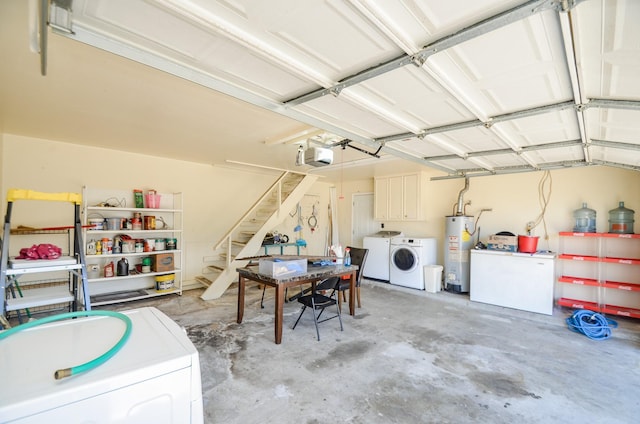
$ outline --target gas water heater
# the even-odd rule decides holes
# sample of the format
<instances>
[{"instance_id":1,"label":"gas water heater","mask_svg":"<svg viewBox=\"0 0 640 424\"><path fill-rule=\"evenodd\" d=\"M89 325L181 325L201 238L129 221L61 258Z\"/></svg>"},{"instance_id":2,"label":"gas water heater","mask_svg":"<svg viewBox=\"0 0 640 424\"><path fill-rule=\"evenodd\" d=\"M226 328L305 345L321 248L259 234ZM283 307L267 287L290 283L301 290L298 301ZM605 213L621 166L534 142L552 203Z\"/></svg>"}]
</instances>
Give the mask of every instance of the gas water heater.
<instances>
[{"instance_id":1,"label":"gas water heater","mask_svg":"<svg viewBox=\"0 0 640 424\"><path fill-rule=\"evenodd\" d=\"M446 216L446 227L444 261L444 284L445 290L460 293L467 293L470 289L470 251L473 246L472 236L473 228L473 216Z\"/></svg>"},{"instance_id":2,"label":"gas water heater","mask_svg":"<svg viewBox=\"0 0 640 424\"><path fill-rule=\"evenodd\" d=\"M463 194L469 189L469 180L465 177L465 187L459 192L457 206L453 216L446 216L445 237L444 266L444 288L448 291L460 293L467 293L470 289L470 251L473 247L474 217L465 215L464 210Z\"/></svg>"}]
</instances>

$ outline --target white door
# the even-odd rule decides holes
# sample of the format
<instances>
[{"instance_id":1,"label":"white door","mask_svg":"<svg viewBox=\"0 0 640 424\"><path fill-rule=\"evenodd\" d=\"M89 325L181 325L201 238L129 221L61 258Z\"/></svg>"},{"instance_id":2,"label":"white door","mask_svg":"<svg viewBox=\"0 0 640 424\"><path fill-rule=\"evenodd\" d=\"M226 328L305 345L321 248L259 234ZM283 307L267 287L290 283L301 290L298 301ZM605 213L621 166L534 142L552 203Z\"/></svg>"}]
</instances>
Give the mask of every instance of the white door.
<instances>
[{"instance_id":1,"label":"white door","mask_svg":"<svg viewBox=\"0 0 640 424\"><path fill-rule=\"evenodd\" d=\"M352 202L352 233L351 246L358 247L363 247L363 238L378 231L378 223L374 219L374 197L373 193L365 193L363 194L354 194Z\"/></svg>"}]
</instances>

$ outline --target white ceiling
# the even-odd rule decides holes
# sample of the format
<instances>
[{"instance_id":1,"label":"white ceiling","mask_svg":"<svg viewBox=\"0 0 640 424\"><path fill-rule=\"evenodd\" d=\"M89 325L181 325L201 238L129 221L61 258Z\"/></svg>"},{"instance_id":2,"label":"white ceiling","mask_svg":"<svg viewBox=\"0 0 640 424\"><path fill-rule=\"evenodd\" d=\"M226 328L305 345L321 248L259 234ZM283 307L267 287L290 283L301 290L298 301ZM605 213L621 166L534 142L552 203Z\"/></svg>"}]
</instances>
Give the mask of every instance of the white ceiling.
<instances>
[{"instance_id":1,"label":"white ceiling","mask_svg":"<svg viewBox=\"0 0 640 424\"><path fill-rule=\"evenodd\" d=\"M353 171L370 176L386 165L398 168L396 157L411 162L400 166L428 166L443 172L442 176L482 175L597 164L640 170L640 2L636 0L456 0L401 0L397 1L367 0L54 0L51 20L72 32L47 30L45 55L29 52L28 41L37 45L37 1L8 0L0 5L3 57L13 57L7 70L0 70L0 123L4 132L147 153L206 163L243 162L330 175ZM334 147L334 167L295 167L296 144L281 141L314 128L338 135L328 143L350 140L348 148Z\"/></svg>"}]
</instances>

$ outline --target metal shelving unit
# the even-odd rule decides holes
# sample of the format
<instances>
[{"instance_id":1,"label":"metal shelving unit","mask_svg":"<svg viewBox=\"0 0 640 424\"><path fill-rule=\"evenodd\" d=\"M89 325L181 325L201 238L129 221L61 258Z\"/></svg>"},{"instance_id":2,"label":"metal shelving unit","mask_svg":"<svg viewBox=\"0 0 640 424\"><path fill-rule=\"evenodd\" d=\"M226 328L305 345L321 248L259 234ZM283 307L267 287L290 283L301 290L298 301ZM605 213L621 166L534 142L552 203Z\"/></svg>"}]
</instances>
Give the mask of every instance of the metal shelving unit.
<instances>
[{"instance_id":1,"label":"metal shelving unit","mask_svg":"<svg viewBox=\"0 0 640 424\"><path fill-rule=\"evenodd\" d=\"M83 193L84 200L83 217L85 228L83 232L85 249L90 240L96 241L105 238L112 239L119 235L126 235L136 240L176 238L176 249L104 254L86 254L90 276L88 280L92 297L92 305L97 306L172 294L182 295L183 238L182 233L183 218L182 201L182 193L161 193L160 208L135 208L133 191L118 191L98 189L90 189L84 186ZM106 218L119 217L130 219L135 212L145 216L160 217L169 228L134 230L130 228L114 229L92 229L89 224L89 218L98 216ZM174 268L168 271L138 272L135 268L143 258L152 257L163 254L173 254ZM112 261L115 265L120 258L126 258L129 263L129 275L104 277L104 266ZM173 288L156 290L155 276L175 274ZM116 206L104 206L106 199L115 199L120 203ZM99 275L91 275L93 266L99 266Z\"/></svg>"},{"instance_id":2,"label":"metal shelving unit","mask_svg":"<svg viewBox=\"0 0 640 424\"><path fill-rule=\"evenodd\" d=\"M7 195L7 210L4 223L0 264L0 289L3 294L3 301L0 306L0 314L4 317L10 312L15 312L21 321L21 310L30 315L30 309L67 303L69 310L76 311L81 303L85 310L92 309L88 290L85 258L81 240L80 206L82 199L81 195L76 193L47 193L28 190L10 189ZM13 205L17 201L40 201L71 202L74 208L74 216L73 225L54 229L10 228ZM54 234L67 234L68 246L67 255L54 259L39 259L29 260L10 257L10 241L12 237L30 235L38 237Z\"/></svg>"}]
</instances>

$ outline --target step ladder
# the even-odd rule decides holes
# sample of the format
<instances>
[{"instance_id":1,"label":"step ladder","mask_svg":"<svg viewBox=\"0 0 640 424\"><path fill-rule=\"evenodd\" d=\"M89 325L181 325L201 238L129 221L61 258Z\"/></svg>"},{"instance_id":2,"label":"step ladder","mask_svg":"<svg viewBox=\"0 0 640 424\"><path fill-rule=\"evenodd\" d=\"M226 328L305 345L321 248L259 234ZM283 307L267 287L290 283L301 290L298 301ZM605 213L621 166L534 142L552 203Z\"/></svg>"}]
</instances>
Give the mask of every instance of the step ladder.
<instances>
[{"instance_id":1,"label":"step ladder","mask_svg":"<svg viewBox=\"0 0 640 424\"><path fill-rule=\"evenodd\" d=\"M7 195L7 210L4 222L0 262L0 289L3 294L3 300L0 304L0 324L6 328L8 322L5 318L8 312L15 311L20 322L22 322L20 311L25 310L29 316L29 308L33 308L64 303L69 303L69 310L78 311L80 297L82 297L82 306L86 311L91 309L87 278L85 255L82 240L80 209L82 198L81 194L75 193L48 193L29 190L11 189ZM27 201L28 200L67 202L72 203L74 210L74 221L72 226L62 228L73 229L73 250L69 252L69 256L62 256L57 259L18 260L9 256L11 233L11 218L14 201ZM58 275L67 272L68 285L49 285L43 284L39 287L22 290L19 279L25 275L36 274L53 273Z\"/></svg>"}]
</instances>

